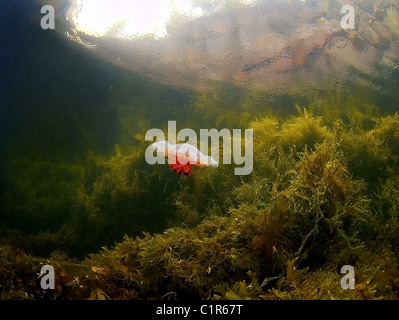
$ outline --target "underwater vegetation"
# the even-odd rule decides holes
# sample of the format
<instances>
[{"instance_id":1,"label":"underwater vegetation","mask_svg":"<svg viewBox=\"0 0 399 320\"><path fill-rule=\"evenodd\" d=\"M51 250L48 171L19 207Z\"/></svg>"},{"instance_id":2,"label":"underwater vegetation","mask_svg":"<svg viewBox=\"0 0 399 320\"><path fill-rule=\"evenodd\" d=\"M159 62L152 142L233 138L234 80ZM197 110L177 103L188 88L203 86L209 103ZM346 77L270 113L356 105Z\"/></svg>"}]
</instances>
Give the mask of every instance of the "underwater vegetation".
<instances>
[{"instance_id":1,"label":"underwater vegetation","mask_svg":"<svg viewBox=\"0 0 399 320\"><path fill-rule=\"evenodd\" d=\"M14 169L2 184L9 183L9 188L1 193L0 294L1 299L263 299L399 299L399 166L399 114L375 118L372 125L365 128L337 120L333 122L299 107L299 114L282 120L272 116L260 117L248 124L254 131L254 171L250 176L240 177L233 175L231 166L203 167L188 177L175 175L167 166L157 165L150 168L143 159L145 147L116 148L113 156L108 157L89 154L85 163L73 165L38 162L31 166L23 166L22 159L13 162ZM53 265L56 276L55 290L42 290L39 283L40 269L43 264ZM355 289L342 290L340 284L342 276L339 271L343 265L352 265L355 269ZM18 229L18 220L28 219L25 230ZM56 212L62 217L52 218L51 212Z\"/></svg>"}]
</instances>

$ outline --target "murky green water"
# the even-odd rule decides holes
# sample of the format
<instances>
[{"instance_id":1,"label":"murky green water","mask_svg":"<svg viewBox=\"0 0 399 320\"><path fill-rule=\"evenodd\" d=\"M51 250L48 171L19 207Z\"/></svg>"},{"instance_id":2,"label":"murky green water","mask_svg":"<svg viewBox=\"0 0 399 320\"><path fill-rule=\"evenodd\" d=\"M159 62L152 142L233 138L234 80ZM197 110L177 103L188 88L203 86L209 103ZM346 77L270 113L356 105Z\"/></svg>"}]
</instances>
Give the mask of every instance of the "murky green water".
<instances>
[{"instance_id":1,"label":"murky green water","mask_svg":"<svg viewBox=\"0 0 399 320\"><path fill-rule=\"evenodd\" d=\"M40 3L6 0L0 6L0 246L0 298L97 299L179 298L188 295L193 298L315 299L326 298L349 299L398 298L398 216L399 96L399 5L394 1L350 1L355 9L355 30L343 30L340 24L342 3L331 1L269 1L258 3L200 1L191 15L175 14L166 26L167 34L133 33L125 38L127 22L116 24L104 34L87 34L74 23L77 13L54 0L57 15L55 31L40 28ZM219 163L219 167L195 166L190 176L177 175L165 164L148 165L144 154L151 141L144 141L147 131L156 127L167 133L168 121L177 121L177 131L188 127L198 133L203 129L253 129L253 171L247 176L234 175L235 164ZM38 270L45 258L63 274L55 291L45 292L32 283L29 270ZM353 265L356 271L356 290L341 290L338 270L345 265ZM87 279L79 283L73 282L76 276Z\"/></svg>"}]
</instances>

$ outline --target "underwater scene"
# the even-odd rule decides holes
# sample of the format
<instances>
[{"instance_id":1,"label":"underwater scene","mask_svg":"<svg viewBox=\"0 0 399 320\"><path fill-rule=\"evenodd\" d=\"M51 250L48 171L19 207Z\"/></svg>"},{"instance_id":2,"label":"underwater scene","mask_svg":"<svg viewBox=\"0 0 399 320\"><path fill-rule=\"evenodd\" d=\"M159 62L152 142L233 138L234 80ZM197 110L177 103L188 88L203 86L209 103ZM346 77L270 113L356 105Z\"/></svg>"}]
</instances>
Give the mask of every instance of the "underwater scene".
<instances>
[{"instance_id":1,"label":"underwater scene","mask_svg":"<svg viewBox=\"0 0 399 320\"><path fill-rule=\"evenodd\" d=\"M398 300L399 292L399 0L1 0L0 5L0 300L362 300Z\"/></svg>"}]
</instances>

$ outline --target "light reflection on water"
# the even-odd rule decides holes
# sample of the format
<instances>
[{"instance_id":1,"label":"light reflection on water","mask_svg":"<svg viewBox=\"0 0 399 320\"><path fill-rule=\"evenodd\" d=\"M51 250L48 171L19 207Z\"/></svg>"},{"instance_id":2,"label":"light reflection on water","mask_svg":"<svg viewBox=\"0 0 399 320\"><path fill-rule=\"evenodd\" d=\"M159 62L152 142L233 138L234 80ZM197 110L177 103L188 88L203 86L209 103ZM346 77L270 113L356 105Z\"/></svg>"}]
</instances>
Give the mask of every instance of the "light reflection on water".
<instances>
[{"instance_id":1,"label":"light reflection on water","mask_svg":"<svg viewBox=\"0 0 399 320\"><path fill-rule=\"evenodd\" d=\"M141 33L139 37L123 38L113 29L112 33L94 37L84 33L84 29L75 24L70 27L79 29L79 37L74 38L87 46L96 43L94 53L128 70L142 74L151 79L172 87L181 87L193 89L212 89L216 83L231 83L238 86L266 90L276 93L288 93L306 94L306 88L342 90L347 85L366 86L379 93L387 93L383 85L399 67L398 43L399 5L394 1L345 1L355 8L355 30L344 30L341 26L343 1L283 1L261 1L249 4L238 3L228 6L226 2L213 11L206 7L206 1L199 2L207 14L195 17L182 15L179 19L169 21L167 25L167 36L161 38L151 33Z\"/></svg>"}]
</instances>

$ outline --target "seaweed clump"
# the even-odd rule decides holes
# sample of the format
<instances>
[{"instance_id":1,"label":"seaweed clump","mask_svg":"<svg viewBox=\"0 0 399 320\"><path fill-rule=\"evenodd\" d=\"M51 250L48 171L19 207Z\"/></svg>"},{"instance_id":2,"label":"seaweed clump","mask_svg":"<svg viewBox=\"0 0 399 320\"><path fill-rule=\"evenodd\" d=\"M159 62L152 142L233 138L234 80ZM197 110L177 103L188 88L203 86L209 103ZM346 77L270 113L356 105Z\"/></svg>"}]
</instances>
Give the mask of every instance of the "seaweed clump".
<instances>
[{"instance_id":1,"label":"seaweed clump","mask_svg":"<svg viewBox=\"0 0 399 320\"><path fill-rule=\"evenodd\" d=\"M398 299L399 280L398 217L399 196L397 150L398 115L377 119L374 127L368 130L350 127L341 122L326 123L324 119L306 111L282 124L273 118L262 118L250 124L254 130L254 172L249 178L232 177L229 166L221 166L218 170L204 169L204 173L180 182L180 190L172 190L175 215L170 217L170 227L161 233L127 236L117 244L106 247L79 262L57 252L50 257L47 263L56 266L58 289L44 293L30 277L40 270L43 259L17 252L9 246L1 246L2 258L0 277L0 295L2 299L27 297L32 298L67 299L179 299L191 298L212 299ZM94 180L93 188L84 192L88 212L122 212L134 206L141 181L135 179L132 163L128 161L120 170L110 169ZM339 269L346 264L354 265L356 285L355 290L341 290ZM149 178L161 179L162 169L156 167L154 172L147 172ZM120 155L119 163L125 158Z\"/></svg>"}]
</instances>

